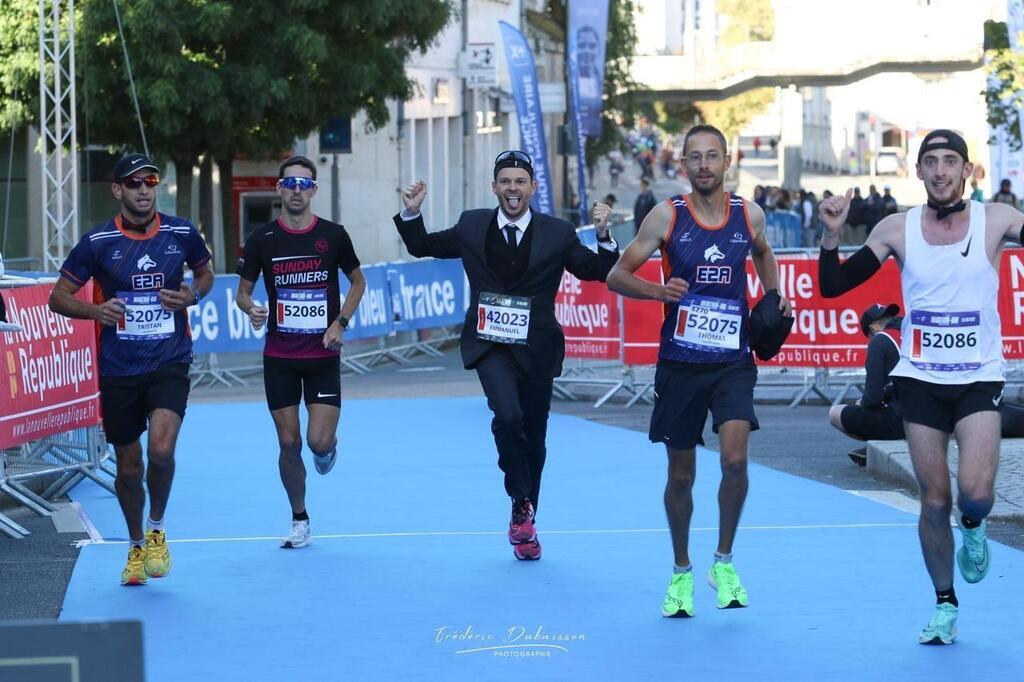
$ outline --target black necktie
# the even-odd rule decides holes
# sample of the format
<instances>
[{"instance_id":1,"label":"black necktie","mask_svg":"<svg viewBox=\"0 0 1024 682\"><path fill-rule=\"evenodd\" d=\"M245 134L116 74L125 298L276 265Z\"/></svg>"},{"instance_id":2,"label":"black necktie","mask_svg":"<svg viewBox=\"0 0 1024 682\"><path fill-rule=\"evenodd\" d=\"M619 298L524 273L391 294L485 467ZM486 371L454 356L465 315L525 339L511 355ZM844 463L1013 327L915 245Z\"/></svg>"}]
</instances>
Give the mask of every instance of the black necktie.
<instances>
[{"instance_id":1,"label":"black necktie","mask_svg":"<svg viewBox=\"0 0 1024 682\"><path fill-rule=\"evenodd\" d=\"M517 229L515 225L510 223L503 228L507 237L507 241L510 252L514 254L517 249L516 233Z\"/></svg>"}]
</instances>

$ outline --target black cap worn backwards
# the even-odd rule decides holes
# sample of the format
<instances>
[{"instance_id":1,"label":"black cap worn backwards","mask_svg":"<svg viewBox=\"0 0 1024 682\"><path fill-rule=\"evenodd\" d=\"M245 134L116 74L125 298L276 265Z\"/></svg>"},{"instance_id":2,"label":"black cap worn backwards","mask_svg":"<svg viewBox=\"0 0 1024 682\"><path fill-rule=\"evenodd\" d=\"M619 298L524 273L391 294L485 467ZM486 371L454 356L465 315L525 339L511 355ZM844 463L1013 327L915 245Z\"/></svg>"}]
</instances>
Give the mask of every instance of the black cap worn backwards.
<instances>
[{"instance_id":1,"label":"black cap worn backwards","mask_svg":"<svg viewBox=\"0 0 1024 682\"><path fill-rule=\"evenodd\" d=\"M927 134L922 142L918 155L918 164L926 152L938 149L947 149L956 152L961 155L965 163L970 161L966 141L957 133L947 129L937 129ZM945 138L946 141L932 141L940 137Z\"/></svg>"},{"instance_id":2,"label":"black cap worn backwards","mask_svg":"<svg viewBox=\"0 0 1024 682\"><path fill-rule=\"evenodd\" d=\"M508 150L501 153L496 157L494 165L494 177L497 178L498 173L501 169L508 168L522 168L527 171L532 180L534 177L534 172L532 160L530 156L524 152L519 150Z\"/></svg>"},{"instance_id":3,"label":"black cap worn backwards","mask_svg":"<svg viewBox=\"0 0 1024 682\"><path fill-rule=\"evenodd\" d=\"M897 304L893 303L886 305L876 303L865 310L862 314L860 324L862 331L865 336L870 336L869 331L869 326L873 323L884 317L894 317L898 316L900 312L900 308Z\"/></svg>"},{"instance_id":4,"label":"black cap worn backwards","mask_svg":"<svg viewBox=\"0 0 1024 682\"><path fill-rule=\"evenodd\" d=\"M158 173L160 172L158 167L144 154L134 153L125 156L117 161L113 169L113 180L116 182L137 172L144 169L150 169Z\"/></svg>"}]
</instances>

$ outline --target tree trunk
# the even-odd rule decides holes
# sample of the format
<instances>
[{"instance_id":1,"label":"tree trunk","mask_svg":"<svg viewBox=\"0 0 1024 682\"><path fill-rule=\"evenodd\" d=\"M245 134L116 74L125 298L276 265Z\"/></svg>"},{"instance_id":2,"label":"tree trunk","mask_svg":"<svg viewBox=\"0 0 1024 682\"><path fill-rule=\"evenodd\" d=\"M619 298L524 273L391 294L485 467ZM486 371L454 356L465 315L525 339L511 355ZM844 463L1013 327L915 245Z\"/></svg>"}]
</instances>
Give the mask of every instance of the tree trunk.
<instances>
[{"instance_id":1,"label":"tree trunk","mask_svg":"<svg viewBox=\"0 0 1024 682\"><path fill-rule=\"evenodd\" d=\"M235 262L241 254L241 248L238 227L236 223L233 184L233 169L234 153L228 153L216 158L216 162L220 173L220 189L225 251L225 262L231 270Z\"/></svg>"},{"instance_id":2,"label":"tree trunk","mask_svg":"<svg viewBox=\"0 0 1024 682\"><path fill-rule=\"evenodd\" d=\"M212 238L213 216L213 166L211 154L207 153L203 157L200 167L199 208L199 229Z\"/></svg>"},{"instance_id":3,"label":"tree trunk","mask_svg":"<svg viewBox=\"0 0 1024 682\"><path fill-rule=\"evenodd\" d=\"M172 158L175 168L177 190L175 215L189 219L192 223L196 223L196 217L192 213L191 197L193 182L193 169L196 160L192 158Z\"/></svg>"}]
</instances>

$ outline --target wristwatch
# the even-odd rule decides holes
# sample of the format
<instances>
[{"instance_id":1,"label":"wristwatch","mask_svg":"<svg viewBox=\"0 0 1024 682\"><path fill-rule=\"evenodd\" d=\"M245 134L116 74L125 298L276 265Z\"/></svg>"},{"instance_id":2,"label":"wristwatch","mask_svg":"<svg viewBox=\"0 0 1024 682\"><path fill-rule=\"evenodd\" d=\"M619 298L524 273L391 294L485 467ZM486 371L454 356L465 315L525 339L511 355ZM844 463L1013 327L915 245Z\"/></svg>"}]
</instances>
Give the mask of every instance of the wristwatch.
<instances>
[{"instance_id":1,"label":"wristwatch","mask_svg":"<svg viewBox=\"0 0 1024 682\"><path fill-rule=\"evenodd\" d=\"M200 295L198 290L192 285L188 285L194 296L194 299L191 305L197 305L200 301Z\"/></svg>"},{"instance_id":2,"label":"wristwatch","mask_svg":"<svg viewBox=\"0 0 1024 682\"><path fill-rule=\"evenodd\" d=\"M349 326L350 322L349 318L342 314L338 314L340 315L336 319L336 321L341 327L344 331Z\"/></svg>"}]
</instances>

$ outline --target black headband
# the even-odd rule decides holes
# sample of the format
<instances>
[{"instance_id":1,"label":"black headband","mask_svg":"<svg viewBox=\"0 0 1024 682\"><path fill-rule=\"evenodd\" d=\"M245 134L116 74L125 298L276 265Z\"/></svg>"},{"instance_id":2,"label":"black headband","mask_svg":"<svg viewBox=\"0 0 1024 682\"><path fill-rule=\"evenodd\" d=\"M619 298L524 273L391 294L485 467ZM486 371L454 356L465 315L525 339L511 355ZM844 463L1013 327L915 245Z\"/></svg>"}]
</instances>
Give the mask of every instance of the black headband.
<instances>
[{"instance_id":1,"label":"black headband","mask_svg":"<svg viewBox=\"0 0 1024 682\"><path fill-rule=\"evenodd\" d=\"M969 158L967 145L964 139L958 134L950 130L943 129L939 129L931 132L925 137L919 150L918 157L919 164L924 154L930 151L944 149L953 151L961 155L965 163L969 162ZM940 141L932 142L931 140L938 137L945 138L945 141Z\"/></svg>"},{"instance_id":2,"label":"black headband","mask_svg":"<svg viewBox=\"0 0 1024 682\"><path fill-rule=\"evenodd\" d=\"M504 168L521 168L527 171L532 181L534 177L534 171L531 157L524 152L517 150L508 150L499 154L495 159L494 172L494 176L496 180L499 171Z\"/></svg>"}]
</instances>

